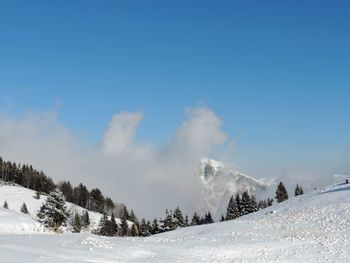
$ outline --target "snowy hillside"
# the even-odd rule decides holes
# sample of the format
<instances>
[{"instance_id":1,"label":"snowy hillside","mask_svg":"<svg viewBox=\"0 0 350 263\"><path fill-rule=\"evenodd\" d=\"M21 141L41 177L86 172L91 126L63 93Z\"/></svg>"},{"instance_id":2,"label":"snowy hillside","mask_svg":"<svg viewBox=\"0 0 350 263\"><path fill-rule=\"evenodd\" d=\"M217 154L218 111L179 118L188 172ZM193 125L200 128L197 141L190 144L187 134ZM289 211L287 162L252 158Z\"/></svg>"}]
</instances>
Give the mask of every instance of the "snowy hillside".
<instances>
[{"instance_id":1,"label":"snowy hillside","mask_svg":"<svg viewBox=\"0 0 350 263\"><path fill-rule=\"evenodd\" d=\"M230 197L238 192L240 193L247 190L251 193L255 193L258 198L266 198L269 185L262 181L246 175L234 170L224 163L210 159L203 158L200 163L197 173L200 177L202 182L202 191L201 202L197 210L203 214L210 211L215 219L219 219L221 215L226 213L227 205Z\"/></svg>"},{"instance_id":2,"label":"snowy hillside","mask_svg":"<svg viewBox=\"0 0 350 263\"><path fill-rule=\"evenodd\" d=\"M36 215L42 204L46 199L46 195L41 195L40 199L34 199L35 191L19 186L8 185L0 184L0 202L1 208L5 201L8 203L9 211L0 210L0 216L3 217L5 212L6 217L18 215L21 216L21 221L23 217L31 222L35 222L34 226L31 227L32 230L42 232L43 228L37 226L38 223L32 219L37 219ZM90 231L96 229L98 225L100 219L102 214L89 211L90 225ZM77 213L82 214L85 209L81 207L71 203L67 202L67 207L69 211ZM29 215L26 215L20 212L21 207L24 201L25 202L29 211ZM8 232L13 232L14 230L10 228L2 227L3 222L0 221L0 231L3 232L10 231ZM16 231L22 228L15 226ZM116 219L117 223L120 223L120 219ZM23 231L28 230L25 226ZM16 211L16 214L11 213ZM14 219L13 222L17 222Z\"/></svg>"},{"instance_id":3,"label":"snowy hillside","mask_svg":"<svg viewBox=\"0 0 350 263\"><path fill-rule=\"evenodd\" d=\"M0 234L0 248L1 262L19 262L112 262L350 262L350 185L340 184L325 189L312 192L235 220L215 224L184 228L146 238L125 238L117 237L111 238L96 236L89 234L74 234L64 235L50 234L46 235L8 234Z\"/></svg>"}]
</instances>

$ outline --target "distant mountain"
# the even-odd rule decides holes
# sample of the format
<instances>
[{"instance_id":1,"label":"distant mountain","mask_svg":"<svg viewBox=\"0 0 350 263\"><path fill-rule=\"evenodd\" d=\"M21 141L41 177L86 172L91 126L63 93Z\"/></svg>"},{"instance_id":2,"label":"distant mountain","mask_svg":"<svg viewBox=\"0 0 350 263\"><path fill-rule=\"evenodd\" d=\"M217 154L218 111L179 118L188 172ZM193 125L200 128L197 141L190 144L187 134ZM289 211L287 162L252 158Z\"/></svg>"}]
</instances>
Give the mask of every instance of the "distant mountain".
<instances>
[{"instance_id":1,"label":"distant mountain","mask_svg":"<svg viewBox=\"0 0 350 263\"><path fill-rule=\"evenodd\" d=\"M222 162L206 158L202 158L197 170L197 174L200 178L202 182L201 199L199 206L197 210L203 213L210 211L215 219L220 219L221 214L225 214L228 202L231 196L237 193L241 193L246 190L256 195L258 199L261 198L266 198L269 187L269 184L263 181L246 175L233 169Z\"/></svg>"}]
</instances>

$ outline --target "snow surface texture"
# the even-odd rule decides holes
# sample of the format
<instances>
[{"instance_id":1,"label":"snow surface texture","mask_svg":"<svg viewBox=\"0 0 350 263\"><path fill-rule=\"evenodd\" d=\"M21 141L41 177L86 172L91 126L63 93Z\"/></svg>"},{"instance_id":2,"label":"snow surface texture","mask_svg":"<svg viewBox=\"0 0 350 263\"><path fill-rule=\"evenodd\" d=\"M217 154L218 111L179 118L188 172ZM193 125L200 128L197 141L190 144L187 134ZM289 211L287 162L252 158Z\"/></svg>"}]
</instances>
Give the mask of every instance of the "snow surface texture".
<instances>
[{"instance_id":1,"label":"snow surface texture","mask_svg":"<svg viewBox=\"0 0 350 263\"><path fill-rule=\"evenodd\" d=\"M50 234L44 235L34 234L25 234L21 231L15 235L11 227L8 232L0 234L0 248L1 262L7 263L38 262L97 262L101 263L110 262L274 262L350 262L350 185L340 184L328 188L315 191L243 217L236 220L213 224L185 228L145 238L100 237L89 234ZM0 220L6 217L6 213L12 213L11 219L15 225L22 220L14 211L0 209Z\"/></svg>"},{"instance_id":2,"label":"snow surface texture","mask_svg":"<svg viewBox=\"0 0 350 263\"><path fill-rule=\"evenodd\" d=\"M197 173L200 177L202 181L202 198L197 210L203 215L209 211L216 220L220 219L222 214L225 214L230 197L238 192L239 193L248 190L251 194L255 193L258 199L264 199L268 197L270 185L263 181L250 177L232 169L231 167L221 162L211 159L203 158L200 163Z\"/></svg>"}]
</instances>

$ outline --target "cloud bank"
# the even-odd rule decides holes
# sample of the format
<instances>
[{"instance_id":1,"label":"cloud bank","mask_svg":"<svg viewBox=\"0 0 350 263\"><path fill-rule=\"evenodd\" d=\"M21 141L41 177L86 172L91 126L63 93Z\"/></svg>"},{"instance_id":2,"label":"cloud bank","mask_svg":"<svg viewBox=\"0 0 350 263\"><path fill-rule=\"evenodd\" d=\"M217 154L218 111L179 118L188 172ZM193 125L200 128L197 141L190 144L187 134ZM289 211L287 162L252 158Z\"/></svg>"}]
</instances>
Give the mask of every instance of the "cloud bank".
<instances>
[{"instance_id":1,"label":"cloud bank","mask_svg":"<svg viewBox=\"0 0 350 263\"><path fill-rule=\"evenodd\" d=\"M179 205L187 212L192 212L199 198L199 181L194 172L200 159L205 156L210 156L215 147L225 144L227 136L221 129L222 121L214 112L207 108L193 108L187 110L183 122L174 133L170 141L161 147L146 143L136 143L134 136L143 117L142 112L122 112L113 116L100 142L95 145L87 145L60 123L55 113L28 113L17 119L4 115L0 116L0 155L9 160L33 164L37 168L43 170L56 181L67 179L76 184L83 181L89 188L98 187L107 195L120 202L124 202L141 216L151 217L163 215L165 208L173 208Z\"/></svg>"}]
</instances>

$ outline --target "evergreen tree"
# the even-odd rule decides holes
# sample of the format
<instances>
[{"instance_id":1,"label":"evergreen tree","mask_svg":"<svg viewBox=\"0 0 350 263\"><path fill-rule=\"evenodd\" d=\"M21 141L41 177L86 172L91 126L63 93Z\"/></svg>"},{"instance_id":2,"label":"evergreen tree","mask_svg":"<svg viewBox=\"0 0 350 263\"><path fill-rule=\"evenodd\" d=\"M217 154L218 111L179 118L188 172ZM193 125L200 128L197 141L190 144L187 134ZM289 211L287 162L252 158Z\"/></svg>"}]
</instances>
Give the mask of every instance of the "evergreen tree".
<instances>
[{"instance_id":1,"label":"evergreen tree","mask_svg":"<svg viewBox=\"0 0 350 263\"><path fill-rule=\"evenodd\" d=\"M162 220L161 221L161 225L160 227L162 232L170 231L175 229L176 227L176 226L173 219L173 214L171 210L170 209L170 213L168 209L166 209L166 215L164 219Z\"/></svg>"},{"instance_id":2,"label":"evergreen tree","mask_svg":"<svg viewBox=\"0 0 350 263\"><path fill-rule=\"evenodd\" d=\"M267 200L267 204L268 208L270 206L272 206L274 200L272 198L268 198Z\"/></svg>"},{"instance_id":3,"label":"evergreen tree","mask_svg":"<svg viewBox=\"0 0 350 263\"><path fill-rule=\"evenodd\" d=\"M209 224L214 223L214 222L211 215L210 211L208 211L208 212L205 216L203 222L205 224Z\"/></svg>"},{"instance_id":4,"label":"evergreen tree","mask_svg":"<svg viewBox=\"0 0 350 263\"><path fill-rule=\"evenodd\" d=\"M27 207L25 203L23 201L23 203L20 210L22 213L28 214L29 213Z\"/></svg>"},{"instance_id":5,"label":"evergreen tree","mask_svg":"<svg viewBox=\"0 0 350 263\"><path fill-rule=\"evenodd\" d=\"M137 227L135 224L133 224L130 231L130 235L133 236L138 236L139 234Z\"/></svg>"},{"instance_id":6,"label":"evergreen tree","mask_svg":"<svg viewBox=\"0 0 350 263\"><path fill-rule=\"evenodd\" d=\"M118 230L118 226L115 219L114 213L111 214L111 219L108 223L107 230L107 235L112 236L116 235L116 234Z\"/></svg>"},{"instance_id":7,"label":"evergreen tree","mask_svg":"<svg viewBox=\"0 0 350 263\"><path fill-rule=\"evenodd\" d=\"M185 227L186 227L190 225L189 223L189 219L187 214L186 213L185 220Z\"/></svg>"},{"instance_id":8,"label":"evergreen tree","mask_svg":"<svg viewBox=\"0 0 350 263\"><path fill-rule=\"evenodd\" d=\"M74 201L73 194L73 189L71 183L68 181L62 181L64 182L60 182L58 185L61 191L65 197L68 202L72 202Z\"/></svg>"},{"instance_id":9,"label":"evergreen tree","mask_svg":"<svg viewBox=\"0 0 350 263\"><path fill-rule=\"evenodd\" d=\"M145 219L143 217L140 223L140 230L139 235L145 237L150 235L150 233L148 227L148 226Z\"/></svg>"},{"instance_id":10,"label":"evergreen tree","mask_svg":"<svg viewBox=\"0 0 350 263\"><path fill-rule=\"evenodd\" d=\"M235 197L236 203L236 204L238 211L239 216L242 216L243 215L242 208L242 201L239 193L236 193Z\"/></svg>"},{"instance_id":11,"label":"evergreen tree","mask_svg":"<svg viewBox=\"0 0 350 263\"><path fill-rule=\"evenodd\" d=\"M98 234L103 235L107 235L107 223L108 219L106 213L104 213L102 217L100 219L98 227Z\"/></svg>"},{"instance_id":12,"label":"evergreen tree","mask_svg":"<svg viewBox=\"0 0 350 263\"><path fill-rule=\"evenodd\" d=\"M257 200L256 201L256 197L253 193L251 196L251 207L250 211L251 213L255 212L259 210L259 206Z\"/></svg>"},{"instance_id":13,"label":"evergreen tree","mask_svg":"<svg viewBox=\"0 0 350 263\"><path fill-rule=\"evenodd\" d=\"M81 222L82 226L87 227L90 225L89 213L88 210L85 210L83 213L81 218Z\"/></svg>"},{"instance_id":14,"label":"evergreen tree","mask_svg":"<svg viewBox=\"0 0 350 263\"><path fill-rule=\"evenodd\" d=\"M297 184L297 185L295 189L295 196L302 195L304 192L302 187Z\"/></svg>"},{"instance_id":15,"label":"evergreen tree","mask_svg":"<svg viewBox=\"0 0 350 263\"><path fill-rule=\"evenodd\" d=\"M253 212L252 205L252 201L250 196L247 190L242 193L241 204L242 209L241 213L243 213L240 215L245 215Z\"/></svg>"},{"instance_id":16,"label":"evergreen tree","mask_svg":"<svg viewBox=\"0 0 350 263\"><path fill-rule=\"evenodd\" d=\"M74 203L84 208L88 208L89 195L89 191L87 190L86 186L85 186L81 183L77 186L79 187L75 187L73 191L73 195Z\"/></svg>"},{"instance_id":17,"label":"evergreen tree","mask_svg":"<svg viewBox=\"0 0 350 263\"><path fill-rule=\"evenodd\" d=\"M81 227L82 227L80 215L77 212L74 217L73 228L75 232L79 233L81 231Z\"/></svg>"},{"instance_id":18,"label":"evergreen tree","mask_svg":"<svg viewBox=\"0 0 350 263\"><path fill-rule=\"evenodd\" d=\"M158 221L156 218L155 218L152 223L152 228L151 233L152 235L157 234L160 232Z\"/></svg>"},{"instance_id":19,"label":"evergreen tree","mask_svg":"<svg viewBox=\"0 0 350 263\"><path fill-rule=\"evenodd\" d=\"M128 229L129 231L128 224L126 217L123 217L121 220L120 231L120 235L123 236L127 236L128 234ZM136 225L134 224L132 225L136 227Z\"/></svg>"},{"instance_id":20,"label":"evergreen tree","mask_svg":"<svg viewBox=\"0 0 350 263\"><path fill-rule=\"evenodd\" d=\"M47 227L52 229L55 231L59 231L61 226L66 226L67 220L69 216L68 212L66 210L66 202L65 198L60 190L57 188L51 192L47 198L45 203L41 206L40 210L37 215L39 221Z\"/></svg>"},{"instance_id":21,"label":"evergreen tree","mask_svg":"<svg viewBox=\"0 0 350 263\"><path fill-rule=\"evenodd\" d=\"M185 222L181 211L179 207L178 207L174 210L173 219L175 226L175 228L182 227L186 226L185 225Z\"/></svg>"},{"instance_id":22,"label":"evergreen tree","mask_svg":"<svg viewBox=\"0 0 350 263\"><path fill-rule=\"evenodd\" d=\"M8 209L9 208L8 205L7 201L5 199L3 206L3 208Z\"/></svg>"},{"instance_id":23,"label":"evergreen tree","mask_svg":"<svg viewBox=\"0 0 350 263\"><path fill-rule=\"evenodd\" d=\"M281 181L277 187L276 194L276 196L275 197L278 203L282 202L288 199L288 194L286 189L282 182Z\"/></svg>"},{"instance_id":24,"label":"evergreen tree","mask_svg":"<svg viewBox=\"0 0 350 263\"><path fill-rule=\"evenodd\" d=\"M192 218L191 223L192 226L199 225L201 224L201 220L197 213L198 212L195 212Z\"/></svg>"},{"instance_id":25,"label":"evergreen tree","mask_svg":"<svg viewBox=\"0 0 350 263\"><path fill-rule=\"evenodd\" d=\"M90 208L91 210L97 212L102 213L106 212L104 210L105 201L103 196L101 192L98 188L93 188L95 189L92 189L89 195L90 204Z\"/></svg>"},{"instance_id":26,"label":"evergreen tree","mask_svg":"<svg viewBox=\"0 0 350 263\"><path fill-rule=\"evenodd\" d=\"M106 197L104 202L105 206L105 211L110 214L111 214L111 213L115 207L115 205L113 201L110 197Z\"/></svg>"},{"instance_id":27,"label":"evergreen tree","mask_svg":"<svg viewBox=\"0 0 350 263\"><path fill-rule=\"evenodd\" d=\"M238 218L240 215L237 205L237 203L236 199L232 196L231 195L227 209L226 216L226 220L230 220Z\"/></svg>"}]
</instances>

